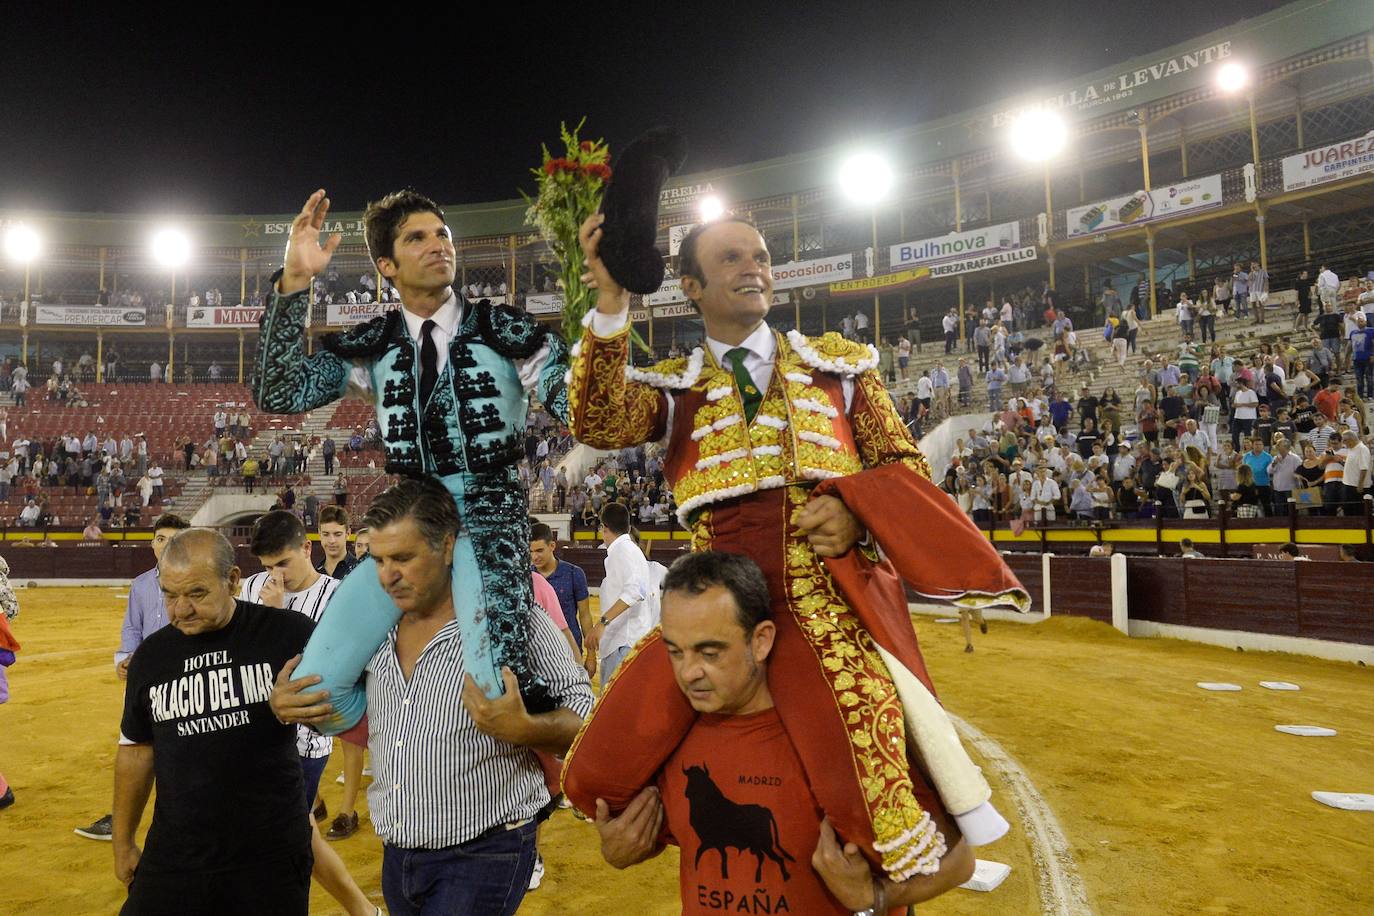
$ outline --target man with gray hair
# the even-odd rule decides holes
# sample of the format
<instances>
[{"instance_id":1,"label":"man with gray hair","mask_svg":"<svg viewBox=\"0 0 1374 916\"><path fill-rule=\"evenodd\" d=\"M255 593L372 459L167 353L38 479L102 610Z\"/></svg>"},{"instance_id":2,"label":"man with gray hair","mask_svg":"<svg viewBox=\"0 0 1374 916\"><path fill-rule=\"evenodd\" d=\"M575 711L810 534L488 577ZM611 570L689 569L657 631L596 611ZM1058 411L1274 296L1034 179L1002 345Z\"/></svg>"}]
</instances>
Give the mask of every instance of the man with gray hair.
<instances>
[{"instance_id":1,"label":"man with gray hair","mask_svg":"<svg viewBox=\"0 0 1374 916\"><path fill-rule=\"evenodd\" d=\"M124 916L178 912L307 914L312 863L311 836L294 728L276 719L268 704L276 674L304 648L314 624L304 615L236 600L241 576L232 546L221 534L206 528L177 533L166 545L159 562L159 585L170 624L144 639L131 658L115 768L113 838L116 876L130 888ZM159 791L144 851L134 841L154 783Z\"/></svg>"},{"instance_id":2,"label":"man with gray hair","mask_svg":"<svg viewBox=\"0 0 1374 916\"><path fill-rule=\"evenodd\" d=\"M294 662L281 671L272 698L272 710L285 721L317 726L327 723L340 709L355 709L362 693L375 778L367 790L371 821L384 844L382 886L390 913L515 913L528 886L535 863L535 821L545 813L551 797L536 753L565 754L594 701L587 675L548 616L536 606L527 615L531 669L563 703L550 712L529 713L510 667L503 667L504 694L488 700L465 667L464 632L454 612L452 555L460 525L458 510L443 484L434 478L408 478L376 497L363 519L370 531L374 573L363 567L350 577L360 600L374 606L390 600L403 614L364 668L364 681L351 690L324 695L314 675L291 680Z\"/></svg>"}]
</instances>

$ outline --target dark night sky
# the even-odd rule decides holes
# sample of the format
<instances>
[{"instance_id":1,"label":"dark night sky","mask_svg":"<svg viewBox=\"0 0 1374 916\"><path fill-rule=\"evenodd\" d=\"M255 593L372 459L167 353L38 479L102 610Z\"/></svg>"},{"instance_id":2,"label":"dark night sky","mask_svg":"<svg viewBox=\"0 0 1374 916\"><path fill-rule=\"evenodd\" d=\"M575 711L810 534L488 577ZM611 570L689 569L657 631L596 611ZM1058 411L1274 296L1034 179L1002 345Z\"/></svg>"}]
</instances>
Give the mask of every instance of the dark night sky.
<instances>
[{"instance_id":1,"label":"dark night sky","mask_svg":"<svg viewBox=\"0 0 1374 916\"><path fill-rule=\"evenodd\" d=\"M130 14L112 16L84 3L8 3L0 62L0 207L78 211L263 213L293 211L313 187L328 187L336 209L352 210L397 185L413 185L446 204L512 198L560 120L589 115L589 131L622 145L651 123L674 123L687 134L692 150L686 169L694 171L782 155L957 112L1153 51L1283 5L1277 0L1141 0L1135 3L888 2L788 3L738 1L727 4L635 4L620 14L605 3L522 4L374 4L339 14L316 2L318 21L292 20L276 6L183 3L160 12L152 6L113 4ZM500 8L512 11L505 21L488 19Z\"/></svg>"}]
</instances>

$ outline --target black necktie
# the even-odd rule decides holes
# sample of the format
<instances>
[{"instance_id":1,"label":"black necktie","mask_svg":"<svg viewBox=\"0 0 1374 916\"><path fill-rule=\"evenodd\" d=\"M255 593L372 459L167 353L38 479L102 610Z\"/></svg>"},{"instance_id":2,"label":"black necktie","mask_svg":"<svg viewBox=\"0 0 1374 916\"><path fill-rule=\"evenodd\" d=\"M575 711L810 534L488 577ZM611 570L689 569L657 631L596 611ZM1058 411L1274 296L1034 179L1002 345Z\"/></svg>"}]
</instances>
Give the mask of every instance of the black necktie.
<instances>
[{"instance_id":1,"label":"black necktie","mask_svg":"<svg viewBox=\"0 0 1374 916\"><path fill-rule=\"evenodd\" d=\"M420 405L421 409L426 406L437 381L438 370L437 365L438 359L437 348L431 335L437 324L432 320L427 320L422 324L421 335L422 339L421 348Z\"/></svg>"}]
</instances>

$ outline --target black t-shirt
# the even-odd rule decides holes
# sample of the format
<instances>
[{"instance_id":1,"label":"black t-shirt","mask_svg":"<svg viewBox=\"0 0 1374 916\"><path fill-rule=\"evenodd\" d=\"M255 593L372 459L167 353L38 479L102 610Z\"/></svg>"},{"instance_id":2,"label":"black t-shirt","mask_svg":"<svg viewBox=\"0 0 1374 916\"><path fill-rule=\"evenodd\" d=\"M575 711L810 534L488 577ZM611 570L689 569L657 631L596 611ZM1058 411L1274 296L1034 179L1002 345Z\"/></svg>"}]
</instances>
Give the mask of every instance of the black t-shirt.
<instances>
[{"instance_id":1,"label":"black t-shirt","mask_svg":"<svg viewBox=\"0 0 1374 916\"><path fill-rule=\"evenodd\" d=\"M346 551L343 557L336 566L333 573L329 573L327 569L327 559L322 560L315 568L318 573L329 575L336 579L341 580L347 576L352 570L358 566L360 561L350 553Z\"/></svg>"},{"instance_id":2,"label":"black t-shirt","mask_svg":"<svg viewBox=\"0 0 1374 916\"><path fill-rule=\"evenodd\" d=\"M1323 339L1338 338L1342 337L1344 318L1343 314L1339 312L1326 312L1317 317L1316 324L1320 331L1320 335Z\"/></svg>"},{"instance_id":3,"label":"black t-shirt","mask_svg":"<svg viewBox=\"0 0 1374 916\"><path fill-rule=\"evenodd\" d=\"M130 742L153 745L156 797L153 819L139 867L148 872L214 872L242 868L280 856L305 854L311 840L294 726L278 723L267 703L277 673L290 658L302 651L314 626L307 616L236 600L235 614L223 629L188 637L171 625L147 637L130 660L121 732Z\"/></svg>"}]
</instances>

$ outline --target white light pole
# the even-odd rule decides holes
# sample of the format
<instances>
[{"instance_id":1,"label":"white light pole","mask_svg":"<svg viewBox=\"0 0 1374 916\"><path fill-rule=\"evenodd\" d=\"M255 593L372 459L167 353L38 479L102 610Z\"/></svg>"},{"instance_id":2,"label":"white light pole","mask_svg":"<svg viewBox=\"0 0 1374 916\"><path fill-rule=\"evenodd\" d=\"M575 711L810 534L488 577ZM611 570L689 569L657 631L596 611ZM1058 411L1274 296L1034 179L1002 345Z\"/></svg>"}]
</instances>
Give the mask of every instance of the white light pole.
<instances>
[{"instance_id":1,"label":"white light pole","mask_svg":"<svg viewBox=\"0 0 1374 916\"><path fill-rule=\"evenodd\" d=\"M1010 126L1008 138L1011 149L1020 159L1043 164L1047 230L1046 235L1046 249L1049 272L1049 283L1052 290L1056 287L1054 254L1050 246L1053 227L1053 203L1050 176L1050 162L1063 151L1068 141L1068 126L1058 113L1043 109L1035 109L1023 113L1014 120Z\"/></svg>"},{"instance_id":2,"label":"white light pole","mask_svg":"<svg viewBox=\"0 0 1374 916\"><path fill-rule=\"evenodd\" d=\"M873 267L876 275L878 255L878 238L876 217L877 205L887 197L895 182L895 174L888 160L878 152L866 151L852 155L842 164L838 178L841 190L850 201L870 208L872 235ZM881 338L880 295L875 291L874 300L874 320L873 341L875 345Z\"/></svg>"},{"instance_id":3,"label":"white light pole","mask_svg":"<svg viewBox=\"0 0 1374 916\"><path fill-rule=\"evenodd\" d=\"M24 289L23 310L28 311L30 300L30 278L32 261L38 257L42 249L42 240L36 231L25 224L18 223L10 226L5 233L4 244L6 255L12 260L24 264ZM27 368L27 344L28 338L27 321L25 320L22 336L21 361Z\"/></svg>"},{"instance_id":4,"label":"white light pole","mask_svg":"<svg viewBox=\"0 0 1374 916\"><path fill-rule=\"evenodd\" d=\"M191 242L185 233L175 227L164 227L155 233L151 242L151 247L154 258L159 264L171 272L171 293L167 314L169 337L169 348L164 377L166 382L171 383L173 379L174 361L174 335L172 329L172 321L175 303L176 272L188 262L191 252Z\"/></svg>"},{"instance_id":5,"label":"white light pole","mask_svg":"<svg viewBox=\"0 0 1374 916\"><path fill-rule=\"evenodd\" d=\"M1251 163L1259 241L1261 269L1267 270L1267 249L1263 209L1257 200L1260 181L1260 155L1254 92L1250 70L1245 65L1237 61L1229 61L1218 69L1216 80L1219 91L1226 95L1234 95L1243 91L1247 101L1252 153Z\"/></svg>"}]
</instances>

